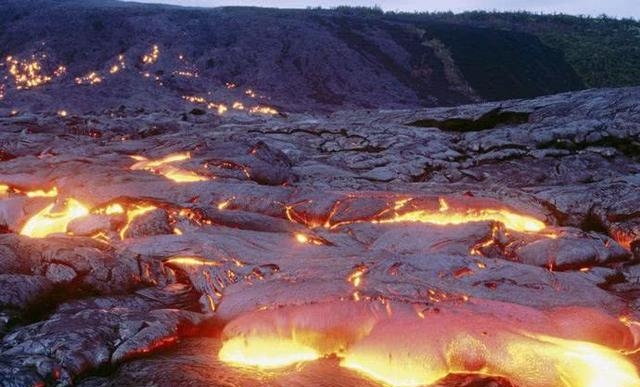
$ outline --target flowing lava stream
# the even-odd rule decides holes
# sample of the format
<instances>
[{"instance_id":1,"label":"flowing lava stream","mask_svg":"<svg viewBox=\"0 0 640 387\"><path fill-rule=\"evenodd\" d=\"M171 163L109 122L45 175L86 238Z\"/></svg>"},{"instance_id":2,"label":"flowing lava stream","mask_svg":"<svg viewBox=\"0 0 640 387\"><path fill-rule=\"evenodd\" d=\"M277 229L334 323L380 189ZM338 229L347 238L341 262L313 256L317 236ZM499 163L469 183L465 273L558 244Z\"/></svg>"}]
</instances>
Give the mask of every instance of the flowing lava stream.
<instances>
[{"instance_id":1,"label":"flowing lava stream","mask_svg":"<svg viewBox=\"0 0 640 387\"><path fill-rule=\"evenodd\" d=\"M506 378L520 387L640 387L640 378L635 367L622 353L638 350L640 329L637 325L626 326L621 322L593 310L578 308L565 308L541 312L518 306L479 302L460 307L444 308L421 317L410 306L396 303L388 307L379 303L335 302L252 312L231 321L224 330L225 341L218 358L229 364L265 368L277 368L330 356L339 356L342 366L393 387L411 387L431 385L451 374L474 374Z\"/></svg>"},{"instance_id":2,"label":"flowing lava stream","mask_svg":"<svg viewBox=\"0 0 640 387\"><path fill-rule=\"evenodd\" d=\"M304 224L310 227L315 227L321 224L326 228L333 230L346 225L368 222L374 224L405 223L413 222L440 225L457 225L475 222L489 221L502 223L507 229L521 232L540 233L547 227L544 222L532 216L520 214L507 207L488 200L485 205L480 199L469 203L458 201L453 203L443 198L438 198L435 206L432 200L422 204L413 204L414 198L410 198L395 201L392 208L385 209L375 216L367 219L357 219L337 221L332 220L336 210L332 210L328 217L323 223L308 220L304 215L297 212L294 205L285 207L287 217L290 221Z\"/></svg>"},{"instance_id":3,"label":"flowing lava stream","mask_svg":"<svg viewBox=\"0 0 640 387\"><path fill-rule=\"evenodd\" d=\"M46 207L27 221L19 234L34 238L43 238L49 235L57 233L65 233L68 225L72 220L85 216L89 214L89 209L75 199L69 198L61 205L57 205L53 203Z\"/></svg>"}]
</instances>

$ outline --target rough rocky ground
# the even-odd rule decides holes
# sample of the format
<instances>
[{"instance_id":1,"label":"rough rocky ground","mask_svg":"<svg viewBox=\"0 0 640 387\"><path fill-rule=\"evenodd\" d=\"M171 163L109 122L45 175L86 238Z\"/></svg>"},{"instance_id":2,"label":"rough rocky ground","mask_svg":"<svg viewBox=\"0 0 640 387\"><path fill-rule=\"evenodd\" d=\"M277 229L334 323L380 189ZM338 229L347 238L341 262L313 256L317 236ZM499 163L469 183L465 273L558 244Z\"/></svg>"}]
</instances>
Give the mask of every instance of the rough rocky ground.
<instances>
[{"instance_id":1,"label":"rough rocky ground","mask_svg":"<svg viewBox=\"0 0 640 387\"><path fill-rule=\"evenodd\" d=\"M426 348L441 338L462 332L474 338L479 328L501 343L531 340L529 348L538 348L542 335L587 341L630 352L638 346L640 269L640 88L583 91L540 98L436 109L343 111L328 115L193 114L178 110L147 111L123 108L83 115L2 111L0 134L0 183L6 186L0 202L0 380L0 386L78 385L83 386L337 386L374 386L380 384L338 364L338 357L366 354L385 357L407 348L417 357L436 356ZM331 356L278 371L233 367L217 359L222 343L241 337L250 340L261 335L290 339L295 330ZM27 222L40 211L60 212L78 201L91 213L79 213L55 234L40 238L24 235ZM558 375L541 378L538 385L506 365L500 369L506 379L462 375L437 382L447 386L553 386ZM401 220L470 214L482 218L453 224ZM486 354L476 356L466 346L460 355L466 372L479 370L469 356L497 367ZM543 364L555 361L545 350L530 355ZM507 212L536 219L523 222L495 214ZM443 366L445 370L457 370L455 362ZM593 379L605 372L594 367ZM404 340L422 344L412 349ZM574 387L588 386L575 378ZM487 338L487 348L497 345Z\"/></svg>"}]
</instances>

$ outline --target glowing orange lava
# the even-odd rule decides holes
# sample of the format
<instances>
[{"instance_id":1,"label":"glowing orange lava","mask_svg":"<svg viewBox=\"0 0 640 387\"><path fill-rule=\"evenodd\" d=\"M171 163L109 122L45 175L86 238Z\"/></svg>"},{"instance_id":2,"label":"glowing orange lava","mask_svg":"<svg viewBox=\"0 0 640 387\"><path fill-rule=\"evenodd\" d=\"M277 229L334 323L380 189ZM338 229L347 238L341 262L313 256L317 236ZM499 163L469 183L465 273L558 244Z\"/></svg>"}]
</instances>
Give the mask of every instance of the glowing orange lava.
<instances>
[{"instance_id":1,"label":"glowing orange lava","mask_svg":"<svg viewBox=\"0 0 640 387\"><path fill-rule=\"evenodd\" d=\"M419 313L409 305L396 303L391 314L391 302L335 302L251 312L232 321L222 332L226 339L219 354L221 360L229 363L269 368L279 367L332 355L341 358L341 366L354 370L370 378L395 387L412 387L433 385L450 374L473 374L502 377L521 387L640 387L640 377L635 367L620 351L637 349L636 332L610 317L590 309L571 308L542 312L524 307L495 305L479 303L468 306L441 310L437 313L426 311ZM485 314L487 307L497 312L506 312L504 321L492 314ZM607 330L609 334L602 335L601 329Z\"/></svg>"},{"instance_id":2,"label":"glowing orange lava","mask_svg":"<svg viewBox=\"0 0 640 387\"><path fill-rule=\"evenodd\" d=\"M319 353L310 347L298 343L293 340L286 340L281 338L269 337L261 337L250 340L246 340L242 338L234 338L226 342L219 353L220 360L231 364L249 366L253 366L263 368L278 368L302 362L314 360L321 357Z\"/></svg>"},{"instance_id":3,"label":"glowing orange lava","mask_svg":"<svg viewBox=\"0 0 640 387\"><path fill-rule=\"evenodd\" d=\"M76 200L70 198L63 203L62 208L56 208L56 204L51 204L35 215L28 220L23 227L20 234L34 238L42 238L55 233L66 233L68 224L73 220L88 215L89 209Z\"/></svg>"},{"instance_id":4,"label":"glowing orange lava","mask_svg":"<svg viewBox=\"0 0 640 387\"><path fill-rule=\"evenodd\" d=\"M414 210L406 212L397 212L393 218L381 219L374 222L381 223L414 222L430 223L440 225L455 225L483 221L494 221L503 223L506 228L522 232L539 232L547 226L543 222L531 216L521 215L506 209L490 208L459 210L461 209L451 208L445 199L441 198L439 200L440 207L437 211L421 210ZM405 207L405 203L399 202L396 211L400 211Z\"/></svg>"},{"instance_id":5,"label":"glowing orange lava","mask_svg":"<svg viewBox=\"0 0 640 387\"><path fill-rule=\"evenodd\" d=\"M75 83L79 85L93 85L101 83L103 80L101 76L96 72L90 72L84 76L75 78Z\"/></svg>"},{"instance_id":6,"label":"glowing orange lava","mask_svg":"<svg viewBox=\"0 0 640 387\"><path fill-rule=\"evenodd\" d=\"M143 56L141 60L144 64L149 65L153 64L157 62L160 54L160 51L158 45L153 45L151 51Z\"/></svg>"},{"instance_id":7,"label":"glowing orange lava","mask_svg":"<svg viewBox=\"0 0 640 387\"><path fill-rule=\"evenodd\" d=\"M534 217L517 213L510 209L499 205L483 207L476 205L467 205L460 203L453 205L443 198L438 198L438 208L417 208L410 198L397 200L391 209L381 212L378 216L368 219L360 219L337 222L332 222L333 212L324 223L324 227L333 229L341 226L355 223L368 222L376 224L411 222L429 223L439 225L456 225L483 221L500 222L508 229L523 232L540 232L546 228L545 223ZM286 214L289 220L304 223L304 216L297 216L294 206L286 206ZM318 226L314 224L306 224L311 227ZM547 237L555 237L550 232Z\"/></svg>"},{"instance_id":8,"label":"glowing orange lava","mask_svg":"<svg viewBox=\"0 0 640 387\"><path fill-rule=\"evenodd\" d=\"M164 263L185 266L220 266L220 263L213 261L209 261L202 258L196 257L173 257L164 261Z\"/></svg>"},{"instance_id":9,"label":"glowing orange lava","mask_svg":"<svg viewBox=\"0 0 640 387\"><path fill-rule=\"evenodd\" d=\"M54 187L51 190L47 191L43 190L39 190L29 191L25 192L27 196L31 198L38 197L57 197L58 193L57 189L58 188Z\"/></svg>"},{"instance_id":10,"label":"glowing orange lava","mask_svg":"<svg viewBox=\"0 0 640 387\"><path fill-rule=\"evenodd\" d=\"M12 56L8 56L6 59L6 65L13 79L18 90L27 89L31 89L51 82L55 77L59 77L65 74L66 70L65 66L60 66L54 70L50 75L46 73L41 62L42 59L47 59L45 54L38 56L34 55L28 60L20 60Z\"/></svg>"},{"instance_id":11,"label":"glowing orange lava","mask_svg":"<svg viewBox=\"0 0 640 387\"><path fill-rule=\"evenodd\" d=\"M173 163L187 160L191 158L190 154L188 153L181 153L171 154L158 160L150 160L141 156L131 156L136 162L129 168L132 170L143 170L152 172L163 176L173 181L180 183L185 183L205 181L210 179L194 172L186 170L173 166Z\"/></svg>"}]
</instances>

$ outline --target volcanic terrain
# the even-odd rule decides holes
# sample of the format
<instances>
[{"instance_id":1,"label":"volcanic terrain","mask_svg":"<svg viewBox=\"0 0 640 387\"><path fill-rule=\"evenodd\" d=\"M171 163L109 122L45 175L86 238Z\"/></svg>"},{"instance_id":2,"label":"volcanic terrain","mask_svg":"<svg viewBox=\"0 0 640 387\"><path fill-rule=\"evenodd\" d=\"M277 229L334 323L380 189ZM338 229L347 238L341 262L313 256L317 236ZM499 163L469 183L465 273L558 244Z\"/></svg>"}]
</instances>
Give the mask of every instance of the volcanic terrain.
<instances>
[{"instance_id":1,"label":"volcanic terrain","mask_svg":"<svg viewBox=\"0 0 640 387\"><path fill-rule=\"evenodd\" d=\"M159 38L122 50L101 47L101 67L79 69L66 61L62 43L53 41L5 55L0 118L0 386L221 386L292 386L639 387L640 302L640 88L595 89L524 99L431 107L487 99L468 88L433 88L429 98L395 79L359 72L365 81L393 85L389 94L364 84L332 110L333 96L291 86L254 88L247 79L204 88L223 76L202 73L206 66ZM317 84L356 90L359 80L351 77L345 86L335 77ZM2 30L19 29L19 19ZM308 85L303 76L291 84Z\"/></svg>"}]
</instances>

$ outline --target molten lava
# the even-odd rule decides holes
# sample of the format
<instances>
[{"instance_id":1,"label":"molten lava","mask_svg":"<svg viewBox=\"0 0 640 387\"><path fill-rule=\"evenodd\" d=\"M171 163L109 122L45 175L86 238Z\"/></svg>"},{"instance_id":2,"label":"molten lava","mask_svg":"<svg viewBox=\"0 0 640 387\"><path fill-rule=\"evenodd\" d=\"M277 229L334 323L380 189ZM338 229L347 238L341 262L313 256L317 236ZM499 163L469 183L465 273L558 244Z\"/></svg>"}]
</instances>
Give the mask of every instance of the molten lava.
<instances>
[{"instance_id":1,"label":"molten lava","mask_svg":"<svg viewBox=\"0 0 640 387\"><path fill-rule=\"evenodd\" d=\"M209 261L202 258L194 257L173 257L164 261L165 264L170 264L182 266L221 266L220 262L213 261Z\"/></svg>"},{"instance_id":2,"label":"molten lava","mask_svg":"<svg viewBox=\"0 0 640 387\"><path fill-rule=\"evenodd\" d=\"M219 358L223 361L232 364L248 366L254 366L262 368L277 368L286 366L297 363L315 360L321 357L319 353L311 348L291 340L273 337L262 337L250 340L238 337L227 341L219 353Z\"/></svg>"},{"instance_id":3,"label":"molten lava","mask_svg":"<svg viewBox=\"0 0 640 387\"><path fill-rule=\"evenodd\" d=\"M41 190L27 191L26 194L29 198L40 197L57 197L58 193L57 189L58 188L54 187L49 191Z\"/></svg>"},{"instance_id":4,"label":"molten lava","mask_svg":"<svg viewBox=\"0 0 640 387\"><path fill-rule=\"evenodd\" d=\"M71 198L66 200L60 208L54 203L48 206L29 219L23 227L20 234L34 238L42 238L55 233L66 233L68 224L73 220L88 215L89 209L76 200Z\"/></svg>"},{"instance_id":5,"label":"molten lava","mask_svg":"<svg viewBox=\"0 0 640 387\"><path fill-rule=\"evenodd\" d=\"M439 225L456 225L474 222L492 221L502 223L508 229L521 232L540 232L546 228L545 223L531 216L520 214L509 208L490 201L486 203L480 202L472 203L460 202L453 204L443 198L439 198L437 207L430 203L416 204L412 198L397 200L391 207L370 218L345 220L334 222L332 218L335 214L336 207L324 223L324 227L332 229L345 225L356 223L368 222L376 224L411 222L429 223ZM286 216L292 221L304 223L311 227L317 226L317 222L307 222L304 215L298 214L293 206L286 206ZM554 237L550 233L548 237Z\"/></svg>"},{"instance_id":6,"label":"molten lava","mask_svg":"<svg viewBox=\"0 0 640 387\"><path fill-rule=\"evenodd\" d=\"M423 210L411 210L407 212L401 212L407 203L403 201L396 203L396 212L394 217L390 218L377 220L378 223L415 222L430 223L440 225L455 225L473 222L488 221L502 222L507 229L523 232L539 232L547 226L543 222L531 216L521 215L506 209L492 208L469 208L465 209L455 208L449 205L445 199L439 198L439 208L437 211Z\"/></svg>"},{"instance_id":7,"label":"molten lava","mask_svg":"<svg viewBox=\"0 0 640 387\"><path fill-rule=\"evenodd\" d=\"M273 368L333 355L342 358L341 365L391 386L408 387L431 385L451 374L473 374L502 377L521 387L640 387L640 377L634 366L622 352L638 350L637 331L613 318L591 309L581 308L566 308L544 312L524 307L476 300L439 308L438 312L426 310L417 316L414 307L404 303L395 303L390 314L391 302L333 302L256 311L242 315L229 323L224 330L225 341L219 354L220 360L233 364Z\"/></svg>"},{"instance_id":8,"label":"molten lava","mask_svg":"<svg viewBox=\"0 0 640 387\"><path fill-rule=\"evenodd\" d=\"M132 170L142 170L149 171L153 173L161 175L175 182L182 183L205 181L210 179L191 171L182 169L174 166L173 163L189 160L191 157L187 151L186 153L181 153L171 154L158 160L150 160L141 156L132 156L133 159L138 161L129 168Z\"/></svg>"}]
</instances>

